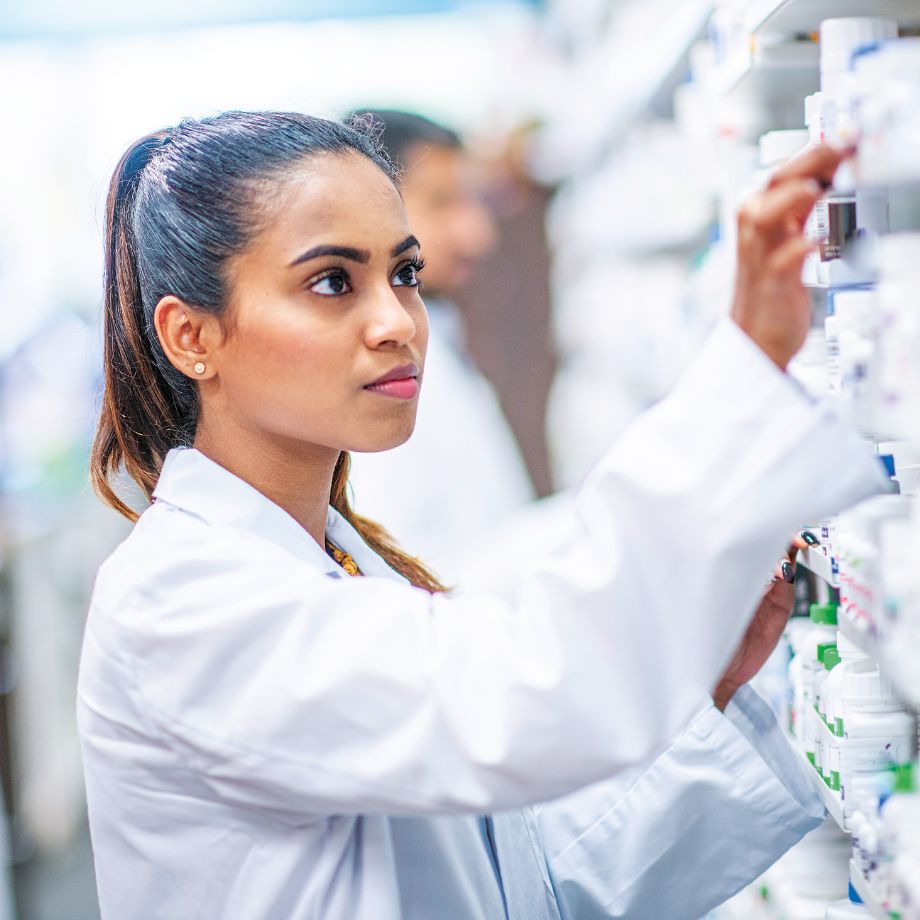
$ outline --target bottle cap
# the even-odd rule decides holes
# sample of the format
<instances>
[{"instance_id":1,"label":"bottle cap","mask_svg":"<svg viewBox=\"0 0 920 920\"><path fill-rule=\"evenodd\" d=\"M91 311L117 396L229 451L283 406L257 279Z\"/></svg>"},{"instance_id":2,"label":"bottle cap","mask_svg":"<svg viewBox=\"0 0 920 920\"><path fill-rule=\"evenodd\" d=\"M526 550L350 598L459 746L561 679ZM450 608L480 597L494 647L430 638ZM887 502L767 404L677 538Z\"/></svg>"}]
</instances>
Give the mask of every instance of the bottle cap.
<instances>
[{"instance_id":1,"label":"bottle cap","mask_svg":"<svg viewBox=\"0 0 920 920\"><path fill-rule=\"evenodd\" d=\"M838 604L834 602L824 604L812 604L809 609L809 617L814 624L832 625L837 625L837 618Z\"/></svg>"},{"instance_id":2,"label":"bottle cap","mask_svg":"<svg viewBox=\"0 0 920 920\"><path fill-rule=\"evenodd\" d=\"M840 663L841 659L837 649L836 645L831 645L830 647L825 649L823 655L819 656L827 671L831 671L836 665Z\"/></svg>"},{"instance_id":3,"label":"bottle cap","mask_svg":"<svg viewBox=\"0 0 920 920\"><path fill-rule=\"evenodd\" d=\"M902 710L903 706L890 683L880 672L874 662L868 660L861 662L855 662L844 672L843 679L842 696L847 706L855 711L893 712Z\"/></svg>"}]
</instances>

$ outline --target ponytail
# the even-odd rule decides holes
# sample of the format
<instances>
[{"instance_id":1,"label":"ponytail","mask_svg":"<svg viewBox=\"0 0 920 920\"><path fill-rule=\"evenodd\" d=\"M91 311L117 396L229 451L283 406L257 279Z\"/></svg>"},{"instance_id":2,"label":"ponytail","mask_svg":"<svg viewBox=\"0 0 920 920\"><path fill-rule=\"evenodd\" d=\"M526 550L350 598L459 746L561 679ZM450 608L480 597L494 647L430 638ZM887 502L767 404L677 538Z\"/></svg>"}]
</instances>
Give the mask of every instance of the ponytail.
<instances>
[{"instance_id":1,"label":"ponytail","mask_svg":"<svg viewBox=\"0 0 920 920\"><path fill-rule=\"evenodd\" d=\"M104 390L99 422L91 454L91 476L94 487L103 500L133 521L137 516L114 491L111 481L123 467L150 500L166 452L183 441L182 432L187 427L188 411L180 406L177 396L160 371L161 363L153 353L151 330L145 318L137 260L137 248L133 217L140 176L151 160L152 153L164 143L165 131L140 138L122 157L111 180L106 207L104 295Z\"/></svg>"},{"instance_id":2,"label":"ponytail","mask_svg":"<svg viewBox=\"0 0 920 920\"><path fill-rule=\"evenodd\" d=\"M414 585L432 593L444 593L449 590L420 560L404 552L398 545L385 528L375 522L354 513L350 506L347 494L348 477L350 468L350 455L343 451L340 455L335 467L331 488L330 503L360 535L366 544L392 568Z\"/></svg>"}]
</instances>

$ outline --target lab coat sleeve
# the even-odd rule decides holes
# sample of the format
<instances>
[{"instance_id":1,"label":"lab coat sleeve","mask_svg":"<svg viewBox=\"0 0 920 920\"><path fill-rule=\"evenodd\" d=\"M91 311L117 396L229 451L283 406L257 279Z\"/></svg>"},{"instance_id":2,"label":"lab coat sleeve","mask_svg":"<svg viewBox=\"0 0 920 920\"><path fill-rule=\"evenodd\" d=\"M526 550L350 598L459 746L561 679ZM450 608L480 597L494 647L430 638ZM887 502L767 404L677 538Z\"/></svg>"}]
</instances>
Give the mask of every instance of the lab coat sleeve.
<instances>
[{"instance_id":1,"label":"lab coat sleeve","mask_svg":"<svg viewBox=\"0 0 920 920\"><path fill-rule=\"evenodd\" d=\"M712 706L704 707L664 753L645 769L640 768L535 809L536 833L542 845L548 871L563 920L647 920L651 918L697 920L753 880L824 818L824 809L806 775L804 766L787 742L768 707L750 688L744 687L723 715Z\"/></svg>"},{"instance_id":2,"label":"lab coat sleeve","mask_svg":"<svg viewBox=\"0 0 920 920\"><path fill-rule=\"evenodd\" d=\"M579 537L565 555L535 564L514 604L481 595L433 596L386 578L335 579L232 533L193 532L165 571L151 570L134 593L138 610L125 616L129 646L122 649L139 709L165 739L198 766L214 795L295 815L315 813L480 813L550 799L645 761L686 725L728 661L762 592L763 585L794 529L878 491L884 479L859 440L823 409L807 400L732 323L726 321L710 338L676 390L618 439L579 497ZM830 455L836 463L824 470L819 460Z\"/></svg>"}]
</instances>

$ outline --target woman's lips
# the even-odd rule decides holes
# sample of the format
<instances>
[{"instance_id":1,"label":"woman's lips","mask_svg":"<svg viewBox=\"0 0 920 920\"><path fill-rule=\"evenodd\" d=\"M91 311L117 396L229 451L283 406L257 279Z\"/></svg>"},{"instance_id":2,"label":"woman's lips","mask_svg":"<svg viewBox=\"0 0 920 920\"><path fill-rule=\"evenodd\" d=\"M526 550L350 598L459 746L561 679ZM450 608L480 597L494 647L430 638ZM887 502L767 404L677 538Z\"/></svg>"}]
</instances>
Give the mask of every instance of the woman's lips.
<instances>
[{"instance_id":1,"label":"woman's lips","mask_svg":"<svg viewBox=\"0 0 920 920\"><path fill-rule=\"evenodd\" d=\"M405 365L393 369L380 377L373 383L365 386L366 390L383 395L406 400L416 397L419 391L418 377L419 369L414 365Z\"/></svg>"},{"instance_id":2,"label":"woman's lips","mask_svg":"<svg viewBox=\"0 0 920 920\"><path fill-rule=\"evenodd\" d=\"M405 400L409 400L414 398L418 395L419 389L419 384L417 378L413 377L408 377L365 386L366 390L382 395Z\"/></svg>"}]
</instances>

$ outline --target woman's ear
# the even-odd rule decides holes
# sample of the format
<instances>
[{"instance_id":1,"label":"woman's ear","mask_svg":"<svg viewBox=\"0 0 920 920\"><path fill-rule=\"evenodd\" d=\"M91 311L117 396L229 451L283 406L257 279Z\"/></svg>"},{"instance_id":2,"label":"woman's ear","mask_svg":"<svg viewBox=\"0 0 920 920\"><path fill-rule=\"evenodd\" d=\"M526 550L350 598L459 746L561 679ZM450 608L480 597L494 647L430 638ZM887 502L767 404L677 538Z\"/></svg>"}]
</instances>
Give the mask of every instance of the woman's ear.
<instances>
[{"instance_id":1,"label":"woman's ear","mask_svg":"<svg viewBox=\"0 0 920 920\"><path fill-rule=\"evenodd\" d=\"M214 334L218 324L215 315L192 307L173 295L167 295L160 300L155 309L153 320L158 337L165 354L172 365L183 374L195 380L205 380L216 376L217 370L213 347L218 340Z\"/></svg>"}]
</instances>

